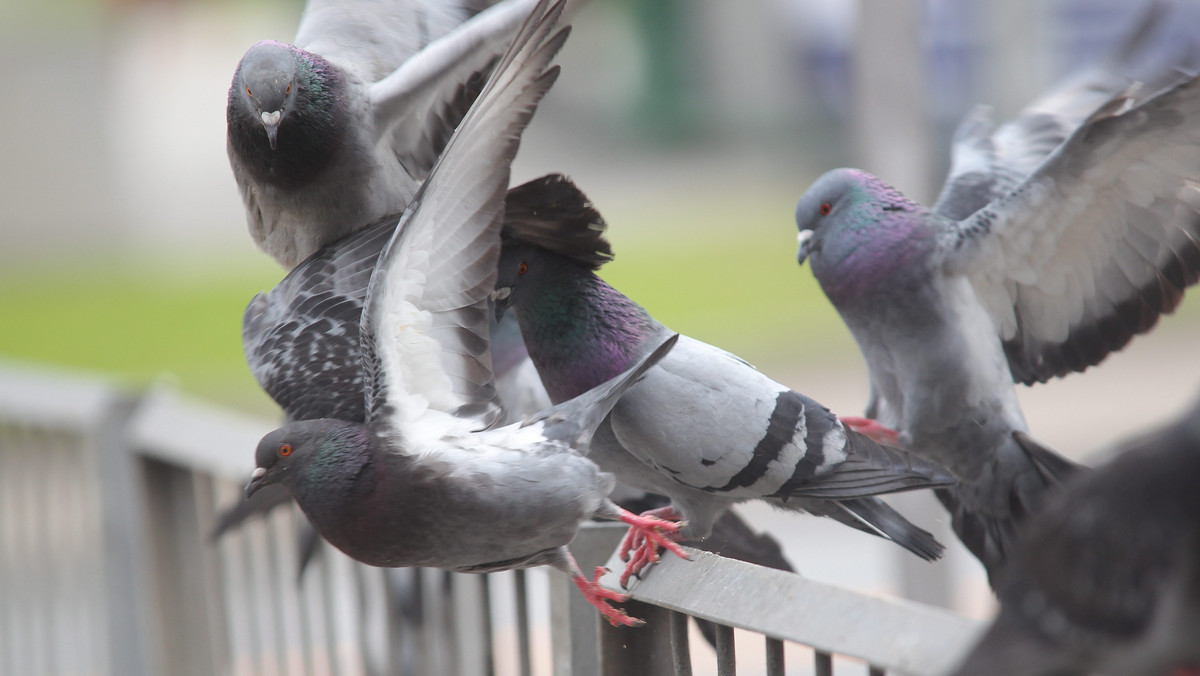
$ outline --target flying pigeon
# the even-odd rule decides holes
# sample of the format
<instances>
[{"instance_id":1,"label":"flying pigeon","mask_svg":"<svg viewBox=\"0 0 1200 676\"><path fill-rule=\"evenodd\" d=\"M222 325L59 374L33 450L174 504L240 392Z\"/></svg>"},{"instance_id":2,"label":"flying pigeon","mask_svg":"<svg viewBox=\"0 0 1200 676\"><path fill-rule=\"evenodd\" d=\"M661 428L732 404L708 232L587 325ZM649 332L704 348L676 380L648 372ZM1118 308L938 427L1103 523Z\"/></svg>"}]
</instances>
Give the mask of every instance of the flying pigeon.
<instances>
[{"instance_id":1,"label":"flying pigeon","mask_svg":"<svg viewBox=\"0 0 1200 676\"><path fill-rule=\"evenodd\" d=\"M715 519L731 505L749 499L767 499L778 506L830 516L855 528L890 539L926 560L938 558L943 548L929 533L917 528L873 495L945 485L954 479L943 469L899 450L886 448L848 429L822 405L772 380L732 354L685 336L668 356L625 394L593 439L587 456L629 486L671 497L673 508L652 513L657 516L683 519L686 525L678 534L687 539L706 538ZM547 223L541 229L507 230L494 297L497 316L511 307L517 316L526 347L553 401L567 401L634 365L672 332L593 272L611 257L602 219L592 223ZM631 557L621 582L656 559L657 550L634 535L622 547Z\"/></svg>"},{"instance_id":2,"label":"flying pigeon","mask_svg":"<svg viewBox=\"0 0 1200 676\"><path fill-rule=\"evenodd\" d=\"M1189 77L1151 95L1134 86L1116 92L1116 76L1102 68L1047 96L994 133L976 114L960 130L949 180L932 210L915 203L879 179L856 169L837 169L824 175L798 200L799 262L810 261L812 272L852 332L868 365L871 390L866 416L884 428L898 431L900 444L950 469L961 482L937 493L952 515L955 532L986 568L994 585L1021 519L1038 508L1044 494L1077 467L1030 438L1012 383L1032 384L1086 369L1153 327L1160 314L1171 312L1200 274L1200 136L1193 122L1200 114L1200 83Z\"/></svg>"},{"instance_id":3,"label":"flying pigeon","mask_svg":"<svg viewBox=\"0 0 1200 676\"><path fill-rule=\"evenodd\" d=\"M294 46L268 40L251 46L238 64L227 97L227 148L233 173L245 204L250 233L257 245L288 270L322 247L383 218L403 211L482 86L487 74L535 0L506 0L473 16L469 1L308 0Z\"/></svg>"},{"instance_id":4,"label":"flying pigeon","mask_svg":"<svg viewBox=\"0 0 1200 676\"><path fill-rule=\"evenodd\" d=\"M671 337L619 377L518 424L495 427L499 412L488 346L488 300L495 284L505 192L521 133L559 72L549 64L567 37L568 29L553 31L565 3L541 1L523 26L409 206L372 271L359 325L365 423L327 418L291 422L264 437L256 451L256 466L246 494L272 483L284 484L322 536L352 558L374 566L426 566L473 573L549 564L569 574L586 597L614 624L638 623L606 602L624 598L584 576L566 548L583 520L594 517L624 521L665 547L678 524L627 513L607 499L615 480L580 453L621 394L676 344Z\"/></svg>"},{"instance_id":5,"label":"flying pigeon","mask_svg":"<svg viewBox=\"0 0 1200 676\"><path fill-rule=\"evenodd\" d=\"M1200 400L1174 424L1127 444L1121 454L1104 467L1071 483L1048 500L1039 517L1022 532L998 591L1001 607L997 618L958 670L957 676L1004 674L1013 676L1105 674L1109 676L1179 676L1200 674L1200 521L1200 491L1195 490L1200 471Z\"/></svg>"}]
</instances>

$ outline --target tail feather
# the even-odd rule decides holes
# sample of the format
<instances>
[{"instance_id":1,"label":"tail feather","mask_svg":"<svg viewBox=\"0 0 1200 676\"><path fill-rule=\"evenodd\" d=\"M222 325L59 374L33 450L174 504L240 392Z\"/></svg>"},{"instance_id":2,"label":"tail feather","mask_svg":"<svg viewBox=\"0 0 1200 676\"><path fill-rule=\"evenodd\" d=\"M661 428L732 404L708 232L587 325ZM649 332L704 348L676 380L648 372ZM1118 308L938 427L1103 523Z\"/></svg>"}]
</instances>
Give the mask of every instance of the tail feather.
<instances>
[{"instance_id":1,"label":"tail feather","mask_svg":"<svg viewBox=\"0 0 1200 676\"><path fill-rule=\"evenodd\" d=\"M1023 432L1017 431L1012 434L1012 442L997 450L997 462L992 471L977 480L939 489L934 492L952 517L953 529L968 550L979 559L986 569L991 587L996 588L1024 521L1039 510L1047 497L1071 477L1085 471L1085 467L1072 462Z\"/></svg>"},{"instance_id":2,"label":"tail feather","mask_svg":"<svg viewBox=\"0 0 1200 676\"><path fill-rule=\"evenodd\" d=\"M785 482L774 496L784 499L801 498L844 500L925 488L933 488L956 483L954 475L938 464L902 450L881 445L862 434L845 429L847 458L831 472L815 478L806 476L795 482Z\"/></svg>"},{"instance_id":3,"label":"tail feather","mask_svg":"<svg viewBox=\"0 0 1200 676\"><path fill-rule=\"evenodd\" d=\"M944 548L931 533L915 525L886 503L877 498L863 498L834 502L839 510L827 514L842 523L892 541L919 557L927 561L933 561L942 557Z\"/></svg>"},{"instance_id":4,"label":"tail feather","mask_svg":"<svg viewBox=\"0 0 1200 676\"><path fill-rule=\"evenodd\" d=\"M543 432L546 438L564 441L576 447L586 446L590 441L596 429L620 399L626 390L639 380L673 348L680 335L675 333L638 364L624 373L573 398L524 420L522 427L540 422L545 423Z\"/></svg>"}]
</instances>

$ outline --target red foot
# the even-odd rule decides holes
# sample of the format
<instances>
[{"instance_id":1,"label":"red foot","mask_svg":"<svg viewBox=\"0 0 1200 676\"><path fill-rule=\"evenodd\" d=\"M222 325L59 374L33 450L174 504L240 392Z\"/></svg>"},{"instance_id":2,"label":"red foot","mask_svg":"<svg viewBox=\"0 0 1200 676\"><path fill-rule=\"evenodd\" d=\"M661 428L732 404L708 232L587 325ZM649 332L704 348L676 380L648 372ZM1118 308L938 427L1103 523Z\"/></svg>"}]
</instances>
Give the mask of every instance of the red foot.
<instances>
[{"instance_id":1,"label":"red foot","mask_svg":"<svg viewBox=\"0 0 1200 676\"><path fill-rule=\"evenodd\" d=\"M890 446L899 446L899 435L896 431L882 425L874 419L851 416L843 416L839 418L843 424L859 434L863 434L877 443Z\"/></svg>"},{"instance_id":2,"label":"red foot","mask_svg":"<svg viewBox=\"0 0 1200 676\"><path fill-rule=\"evenodd\" d=\"M624 511L620 519L632 526L622 542L618 552L621 559L628 562L619 580L622 587L626 586L630 577L639 573L652 563L659 561L659 546L667 549L684 559L690 558L676 542L683 524L679 521L682 517L671 506L645 512L639 516Z\"/></svg>"},{"instance_id":3,"label":"red foot","mask_svg":"<svg viewBox=\"0 0 1200 676\"><path fill-rule=\"evenodd\" d=\"M644 620L632 617L622 610L609 605L607 601L623 602L628 600L628 596L619 592L606 589L599 585L599 579L605 574L606 569L598 566L595 570L593 579L589 580L580 572L575 572L572 576L575 583L587 601L597 608L602 615L609 621L612 626L640 626L644 624Z\"/></svg>"}]
</instances>

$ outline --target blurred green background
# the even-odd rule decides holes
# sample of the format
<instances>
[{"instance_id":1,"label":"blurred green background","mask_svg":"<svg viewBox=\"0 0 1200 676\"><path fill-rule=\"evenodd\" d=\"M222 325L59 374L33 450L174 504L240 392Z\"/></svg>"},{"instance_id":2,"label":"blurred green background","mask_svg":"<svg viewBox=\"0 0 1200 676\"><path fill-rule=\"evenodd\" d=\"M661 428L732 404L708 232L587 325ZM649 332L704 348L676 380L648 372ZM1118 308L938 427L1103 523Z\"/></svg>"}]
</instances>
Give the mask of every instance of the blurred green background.
<instances>
[{"instance_id":1,"label":"blurred green background","mask_svg":"<svg viewBox=\"0 0 1200 676\"><path fill-rule=\"evenodd\" d=\"M817 175L833 166L862 165L922 201L931 201L945 169L949 134L969 105L986 100L1002 115L1018 108L1062 73L1099 55L1126 30L1139 5L1116 0L1034 3L987 0L898 3L904 24L871 24L856 3L833 0L653 0L592 0L573 19L575 30L560 58L564 73L533 121L514 169L514 182L555 170L571 175L607 217L617 256L602 274L670 326L737 353L774 376L819 398L839 398L805 386L811 369L845 372L850 409L861 407L866 385L853 341L804 268L795 265L792 211L796 198ZM253 294L271 287L284 273L251 245L224 151L224 102L230 76L245 47L262 38L292 40L303 4L294 0L149 2L76 0L66 4L5 4L0 10L0 74L7 84L0 118L0 242L0 358L109 374L134 385L166 380L207 399L270 415L276 410L255 385L241 357L240 314ZM885 55L868 63L873 77L899 84L881 104L859 85L864 65L852 58L870 47ZM1197 311L1192 300L1166 330L1195 326ZM866 133L881 121L893 132L880 139Z\"/></svg>"}]
</instances>

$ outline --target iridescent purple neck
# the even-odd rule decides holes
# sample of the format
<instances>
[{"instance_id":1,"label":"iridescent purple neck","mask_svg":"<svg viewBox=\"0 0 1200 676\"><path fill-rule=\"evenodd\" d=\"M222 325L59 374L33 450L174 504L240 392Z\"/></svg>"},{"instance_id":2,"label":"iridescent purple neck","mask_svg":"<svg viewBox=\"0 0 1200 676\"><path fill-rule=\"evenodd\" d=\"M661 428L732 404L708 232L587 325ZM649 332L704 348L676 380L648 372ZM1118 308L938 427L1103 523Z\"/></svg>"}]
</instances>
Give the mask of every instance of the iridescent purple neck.
<instances>
[{"instance_id":1,"label":"iridescent purple neck","mask_svg":"<svg viewBox=\"0 0 1200 676\"><path fill-rule=\"evenodd\" d=\"M526 295L517 311L526 345L552 400L557 403L574 397L616 376L634 365L648 350L652 338L661 328L643 309L588 270L571 265L571 269L552 283L541 284L536 293Z\"/></svg>"}]
</instances>

